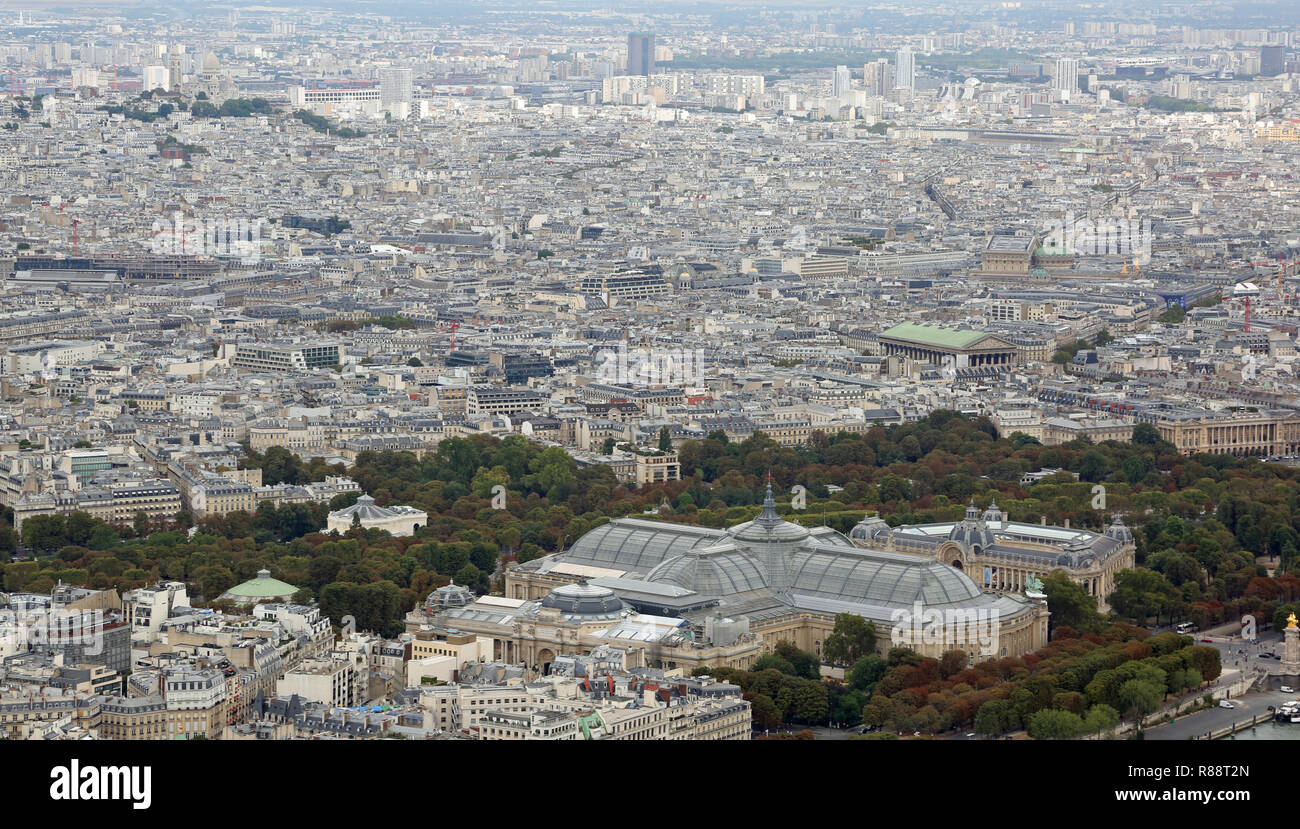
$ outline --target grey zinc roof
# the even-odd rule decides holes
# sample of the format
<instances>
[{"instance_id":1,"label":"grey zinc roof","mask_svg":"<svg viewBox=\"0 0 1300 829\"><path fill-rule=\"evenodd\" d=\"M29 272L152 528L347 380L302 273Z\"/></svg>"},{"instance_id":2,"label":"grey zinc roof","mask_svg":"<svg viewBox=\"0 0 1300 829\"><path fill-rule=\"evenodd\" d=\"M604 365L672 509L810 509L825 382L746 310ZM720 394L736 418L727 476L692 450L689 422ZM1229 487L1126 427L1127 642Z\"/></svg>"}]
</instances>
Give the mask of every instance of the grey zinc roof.
<instances>
[{"instance_id":1,"label":"grey zinc roof","mask_svg":"<svg viewBox=\"0 0 1300 829\"><path fill-rule=\"evenodd\" d=\"M335 516L350 518L354 515L358 515L361 520L384 519L392 517L397 512L376 505L373 498L367 495L361 495L355 504L335 512Z\"/></svg>"},{"instance_id":2,"label":"grey zinc roof","mask_svg":"<svg viewBox=\"0 0 1300 829\"><path fill-rule=\"evenodd\" d=\"M1085 560L1104 560L1122 548L1125 538L1131 542L1131 533L1121 524L1116 528L1114 524L1106 536L1084 529L1056 527L1018 522L995 522L988 525L996 542L983 547L983 553L1009 559L1042 561L1052 566L1071 567L1086 566ZM954 535L954 528L960 530L961 522L948 522L913 526L900 526L892 531L907 537L909 544L922 544L937 545L951 536L959 542L971 540ZM1015 540L1050 545L1051 549L1040 550L1016 545Z\"/></svg>"}]
</instances>

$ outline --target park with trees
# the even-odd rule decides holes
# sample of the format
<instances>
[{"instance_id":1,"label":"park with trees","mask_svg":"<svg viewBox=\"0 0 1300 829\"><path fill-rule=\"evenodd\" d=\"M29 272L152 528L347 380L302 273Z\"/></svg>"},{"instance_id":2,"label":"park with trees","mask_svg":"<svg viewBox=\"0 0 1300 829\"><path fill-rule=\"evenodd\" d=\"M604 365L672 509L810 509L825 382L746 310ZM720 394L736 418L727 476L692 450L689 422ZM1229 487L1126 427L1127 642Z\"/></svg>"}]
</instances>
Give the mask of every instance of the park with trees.
<instances>
[{"instance_id":1,"label":"park with trees","mask_svg":"<svg viewBox=\"0 0 1300 829\"><path fill-rule=\"evenodd\" d=\"M971 723L984 703L1000 699L998 688L1026 687L1042 705L1022 705L998 722L1028 728L1030 715L1056 708L1055 695L1064 694L1061 708L1087 722L1091 708L1103 704L1125 718L1147 706L1158 687L1166 698L1195 676L1210 681L1204 665L1162 666L1163 682L1147 671L1096 695L1052 666L1096 652L1147 648L1137 625L1186 620L1204 626L1234 621L1247 612L1269 621L1300 609L1300 469L1223 455L1182 456L1149 425L1136 426L1131 443L1043 445L1022 433L1000 434L989 419L937 411L915 422L875 426L864 433L814 433L806 446L782 446L760 431L741 441L719 432L678 443L683 479L639 487L619 482L604 465L581 465L559 446L544 447L517 435L448 438L429 454L362 452L350 469L301 459L281 447L246 453L244 465L261 467L264 483L306 483L331 474L349 474L380 504L408 504L429 513L430 523L409 539L357 528L338 536L320 532L326 512L349 505L356 496L340 496L327 504L291 504L198 519L184 512L168 520L109 525L82 513L32 517L15 533L11 511L0 509L0 555L26 548L32 558L3 565L4 590L46 592L57 582L123 591L165 579L186 581L197 604L213 604L221 593L266 567L274 577L301 587L299 600L317 600L334 620L349 613L387 634L400 629L404 614L450 578L483 592L499 584L502 566L552 553L602 523L624 515L722 528L757 516L768 474L778 494L778 510L792 521L847 531L871 510L893 525L959 520L970 500L982 508L994 499L1012 520L1102 529L1116 512L1135 533L1137 568L1119 574L1106 616L1062 573L1043 580L1052 616L1051 652L950 671L898 654L881 674L864 649L865 626L846 626L814 657L844 666L845 680L825 681L801 674L793 659L749 673L766 675L752 694L770 698L782 720L851 723L852 715L900 725ZM1035 719L1038 734L1067 733L1075 720L1053 713ZM807 691L767 671L826 686L825 708ZM807 508L793 510L789 493L796 484L807 487ZM1065 471L1024 486L1023 474L1047 467ZM1093 509L1091 490L1096 483L1106 486L1106 511ZM492 509L492 488L506 487L506 509ZM1125 659L1135 662L1175 655L1164 651ZM1046 669L1056 680L1050 696L1041 687ZM670 508L645 514L666 500Z\"/></svg>"}]
</instances>

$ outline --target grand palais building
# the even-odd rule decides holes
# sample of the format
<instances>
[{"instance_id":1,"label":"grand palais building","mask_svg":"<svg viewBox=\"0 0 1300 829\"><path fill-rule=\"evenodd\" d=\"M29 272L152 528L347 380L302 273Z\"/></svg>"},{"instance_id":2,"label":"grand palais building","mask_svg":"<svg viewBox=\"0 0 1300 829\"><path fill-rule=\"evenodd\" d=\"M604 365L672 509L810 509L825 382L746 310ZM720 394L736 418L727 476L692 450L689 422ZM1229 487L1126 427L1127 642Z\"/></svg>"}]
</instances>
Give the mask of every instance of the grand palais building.
<instances>
[{"instance_id":1,"label":"grand palais building","mask_svg":"<svg viewBox=\"0 0 1300 829\"><path fill-rule=\"evenodd\" d=\"M584 534L568 550L508 568L504 596L473 597L461 588L439 590L407 618L408 630L492 637L495 659L545 670L554 657L603 645L625 649L641 664L689 670L708 665L747 667L782 640L819 654L837 613L852 612L875 622L880 653L904 643L929 656L960 647L973 662L1030 652L1047 644L1047 606L1030 581L1060 568L1103 602L1117 571L1133 565L1132 534L1118 521L1102 534L1084 530L1009 522L994 504L982 513L971 505L963 521L893 528L870 516L845 535L827 527L805 527L785 520L777 512L770 488L757 518L724 530L643 518L617 518Z\"/></svg>"}]
</instances>

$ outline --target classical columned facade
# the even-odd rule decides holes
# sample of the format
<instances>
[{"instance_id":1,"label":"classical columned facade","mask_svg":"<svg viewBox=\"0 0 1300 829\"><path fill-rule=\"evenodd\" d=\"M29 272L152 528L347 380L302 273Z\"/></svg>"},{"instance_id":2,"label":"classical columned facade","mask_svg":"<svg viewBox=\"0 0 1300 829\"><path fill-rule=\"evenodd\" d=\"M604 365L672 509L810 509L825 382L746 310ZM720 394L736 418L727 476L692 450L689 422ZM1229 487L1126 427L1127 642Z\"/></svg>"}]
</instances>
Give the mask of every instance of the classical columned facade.
<instances>
[{"instance_id":1,"label":"classical columned facade","mask_svg":"<svg viewBox=\"0 0 1300 829\"><path fill-rule=\"evenodd\" d=\"M921 362L942 364L945 359L950 357L956 360L957 367L1012 366L1017 363L1017 353L1015 348L984 352L961 352L920 346L887 344L886 349L887 356L901 356Z\"/></svg>"},{"instance_id":2,"label":"classical columned facade","mask_svg":"<svg viewBox=\"0 0 1300 829\"><path fill-rule=\"evenodd\" d=\"M1021 362L1020 351L1016 345L992 334L970 329L957 329L912 323L901 323L881 333L879 337L883 354L958 368L1011 368Z\"/></svg>"},{"instance_id":3,"label":"classical columned facade","mask_svg":"<svg viewBox=\"0 0 1300 829\"><path fill-rule=\"evenodd\" d=\"M1103 533L1075 528L1013 522L993 503L982 513L971 504L963 521L892 528L877 517L867 517L849 535L860 545L930 557L966 573L982 591L1007 595L1023 595L1031 579L1043 579L1053 571L1062 571L1097 600L1099 611L1108 611L1107 598L1113 590L1117 572L1134 567L1136 550L1131 533L1117 514Z\"/></svg>"},{"instance_id":4,"label":"classical columned facade","mask_svg":"<svg viewBox=\"0 0 1300 829\"><path fill-rule=\"evenodd\" d=\"M1182 454L1226 454L1240 457L1255 456L1290 455L1300 452L1300 417L1289 411L1225 418L1203 418L1198 420L1157 422L1155 426L1162 438L1176 446Z\"/></svg>"},{"instance_id":5,"label":"classical columned facade","mask_svg":"<svg viewBox=\"0 0 1300 829\"><path fill-rule=\"evenodd\" d=\"M956 544L950 543L941 546L937 557L945 563L966 571L983 589L999 593L1024 593L1031 579L1043 580L1054 570L1063 570L1090 595L1096 597L1099 609L1104 612L1109 608L1107 598L1114 589L1115 576L1122 569L1131 568L1134 563L1131 556L1121 555L1108 558L1085 568L1070 570L1060 567L1044 565L1042 561L1012 553L969 553Z\"/></svg>"}]
</instances>

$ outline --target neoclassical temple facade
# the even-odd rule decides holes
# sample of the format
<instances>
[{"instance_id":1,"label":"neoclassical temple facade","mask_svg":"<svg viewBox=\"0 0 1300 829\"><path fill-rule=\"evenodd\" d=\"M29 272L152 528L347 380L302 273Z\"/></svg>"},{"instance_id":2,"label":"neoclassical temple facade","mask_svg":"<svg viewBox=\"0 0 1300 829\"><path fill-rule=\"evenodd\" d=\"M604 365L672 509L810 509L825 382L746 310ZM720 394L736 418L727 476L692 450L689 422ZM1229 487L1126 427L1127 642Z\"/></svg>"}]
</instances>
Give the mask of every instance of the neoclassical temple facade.
<instances>
[{"instance_id":1,"label":"neoclassical temple facade","mask_svg":"<svg viewBox=\"0 0 1300 829\"><path fill-rule=\"evenodd\" d=\"M1107 597L1113 591L1115 574L1135 565L1135 547L1132 534L1117 513L1103 534L1080 529L1009 521L994 501L982 514L972 502L963 521L892 527L880 518L869 516L850 531L850 538L862 547L903 552L929 557L967 573L983 590L999 593L1022 593L1031 577L1041 579L1054 570L1063 570L1097 600L1099 610L1108 611Z\"/></svg>"},{"instance_id":2,"label":"neoclassical temple facade","mask_svg":"<svg viewBox=\"0 0 1300 829\"><path fill-rule=\"evenodd\" d=\"M1031 652L1046 644L1048 611L1041 595L982 589L963 569L928 555L865 546L828 527L805 528L779 516L769 488L761 514L755 519L724 530L636 518L615 519L588 532L566 551L508 568L505 597L488 596L454 606L432 597L426 608L408 617L408 627L426 626L491 637L504 660L542 668L552 658L603 643L623 648L638 645L645 664L657 667L748 666L782 640L819 654L838 613L854 613L875 622L880 653L899 643L932 657L956 648L967 651L971 663Z\"/></svg>"}]
</instances>

